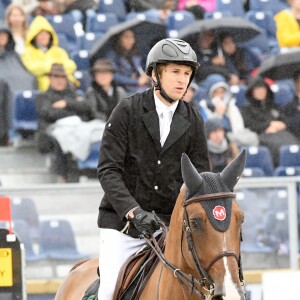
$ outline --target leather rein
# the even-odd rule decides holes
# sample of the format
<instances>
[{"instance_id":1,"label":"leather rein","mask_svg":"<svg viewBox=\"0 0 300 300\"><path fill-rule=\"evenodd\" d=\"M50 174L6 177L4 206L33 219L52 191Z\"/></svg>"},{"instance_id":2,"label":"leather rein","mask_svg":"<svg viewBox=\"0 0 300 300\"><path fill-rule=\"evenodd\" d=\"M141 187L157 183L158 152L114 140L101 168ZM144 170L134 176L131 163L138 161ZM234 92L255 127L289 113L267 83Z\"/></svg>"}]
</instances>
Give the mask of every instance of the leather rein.
<instances>
[{"instance_id":1,"label":"leather rein","mask_svg":"<svg viewBox=\"0 0 300 300\"><path fill-rule=\"evenodd\" d=\"M205 200L222 199L236 199L236 193L226 192L222 193L217 193L193 197L185 201L183 207L184 207L184 211L182 227L182 236L181 241L183 238L183 233L185 233L189 251L191 252L200 279L194 277L190 274L188 274L177 268L166 259L156 240L153 236L149 238L144 237L146 241L156 254L165 267L171 270L176 278L183 284L189 287L191 294L195 293L202 299L206 299L206 295L202 292L200 288L204 289L211 295L213 295L215 287L213 280L209 276L208 272L213 265L219 260L224 257L233 256L237 261L239 269L239 277L240 281L244 287L243 273L241 263L241 256L232 251L224 251L215 256L211 261L206 268L201 265L193 240L186 207L192 203L198 203ZM167 231L166 225L162 222L160 222L163 231ZM182 241L181 246L182 248Z\"/></svg>"}]
</instances>

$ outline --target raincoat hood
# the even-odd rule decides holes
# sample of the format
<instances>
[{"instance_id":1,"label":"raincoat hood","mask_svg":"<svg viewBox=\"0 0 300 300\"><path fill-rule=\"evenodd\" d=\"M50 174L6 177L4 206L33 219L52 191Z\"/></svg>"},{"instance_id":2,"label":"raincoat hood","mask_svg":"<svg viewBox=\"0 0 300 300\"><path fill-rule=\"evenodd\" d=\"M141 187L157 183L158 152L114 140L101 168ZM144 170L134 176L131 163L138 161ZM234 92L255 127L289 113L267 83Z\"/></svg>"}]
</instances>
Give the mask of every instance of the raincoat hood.
<instances>
[{"instance_id":1,"label":"raincoat hood","mask_svg":"<svg viewBox=\"0 0 300 300\"><path fill-rule=\"evenodd\" d=\"M57 46L58 46L58 38L56 33L53 27L52 26L45 17L41 16L36 16L29 27L25 42L26 46L33 45L33 41L37 34L43 30L49 31L52 37L52 45Z\"/></svg>"},{"instance_id":2,"label":"raincoat hood","mask_svg":"<svg viewBox=\"0 0 300 300\"><path fill-rule=\"evenodd\" d=\"M255 99L252 94L255 87L264 87L268 90L267 91L266 103L271 104L275 103L274 102L274 94L269 85L265 82L263 78L259 76L257 76L249 81L247 91L246 89L245 95L249 102L253 102L251 103L256 104L261 103L261 101Z\"/></svg>"},{"instance_id":3,"label":"raincoat hood","mask_svg":"<svg viewBox=\"0 0 300 300\"><path fill-rule=\"evenodd\" d=\"M9 36L9 39L7 44L5 48L6 51L13 51L15 47L15 43L11 32L7 26L3 23L0 23L0 31L3 32L7 32Z\"/></svg>"},{"instance_id":4,"label":"raincoat hood","mask_svg":"<svg viewBox=\"0 0 300 300\"><path fill-rule=\"evenodd\" d=\"M223 100L227 105L232 98L233 98L231 92L230 93L230 88L228 84L227 83L223 81L218 81L220 82L213 83L209 89L208 92L209 103L214 106L211 102L213 98L213 93L216 89L221 87L224 88L225 91Z\"/></svg>"}]
</instances>

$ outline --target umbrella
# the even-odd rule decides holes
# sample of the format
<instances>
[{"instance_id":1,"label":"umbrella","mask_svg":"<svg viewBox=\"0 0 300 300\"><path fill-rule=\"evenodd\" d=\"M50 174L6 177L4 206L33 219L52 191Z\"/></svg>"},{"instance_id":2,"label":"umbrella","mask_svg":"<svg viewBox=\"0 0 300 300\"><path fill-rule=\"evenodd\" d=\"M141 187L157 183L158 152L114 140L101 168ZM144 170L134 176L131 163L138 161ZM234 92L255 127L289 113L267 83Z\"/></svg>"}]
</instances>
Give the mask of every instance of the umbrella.
<instances>
[{"instance_id":1,"label":"umbrella","mask_svg":"<svg viewBox=\"0 0 300 300\"><path fill-rule=\"evenodd\" d=\"M296 71L300 70L300 50L284 53L279 54L275 56L271 57L263 62L260 67L258 71L258 75L276 80L287 79L292 78L295 72Z\"/></svg>"},{"instance_id":2,"label":"umbrella","mask_svg":"<svg viewBox=\"0 0 300 300\"><path fill-rule=\"evenodd\" d=\"M119 34L125 30L130 29L135 32L136 40L136 44L138 52L141 56L145 58L155 42L166 37L166 25L162 22L139 17L127 20L112 27L107 31L103 37L101 37L91 50L91 62L95 61L95 59L106 56L107 51L112 49L114 44L115 44Z\"/></svg>"},{"instance_id":3,"label":"umbrella","mask_svg":"<svg viewBox=\"0 0 300 300\"><path fill-rule=\"evenodd\" d=\"M178 38L182 39L195 41L199 33L209 30L213 30L217 36L223 33L227 33L231 34L234 38L236 42L243 42L249 40L253 38L262 32L260 28L254 24L240 17L224 17L219 19L210 19L200 20L192 24L185 27L178 32Z\"/></svg>"}]
</instances>

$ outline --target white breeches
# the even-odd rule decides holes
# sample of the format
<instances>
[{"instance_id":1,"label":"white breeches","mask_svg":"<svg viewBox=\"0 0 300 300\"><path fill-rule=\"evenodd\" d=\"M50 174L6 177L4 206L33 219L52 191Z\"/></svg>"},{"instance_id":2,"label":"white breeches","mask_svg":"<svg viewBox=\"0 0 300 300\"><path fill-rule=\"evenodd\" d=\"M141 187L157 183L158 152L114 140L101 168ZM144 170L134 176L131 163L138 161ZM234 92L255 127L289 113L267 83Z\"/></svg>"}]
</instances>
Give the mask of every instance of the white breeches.
<instances>
[{"instance_id":1,"label":"white breeches","mask_svg":"<svg viewBox=\"0 0 300 300\"><path fill-rule=\"evenodd\" d=\"M144 239L136 239L131 237L116 230L112 229L106 229L100 228L100 250L99 257L100 279L100 287L98 293L98 299L103 300L111 300L113 297L114 291L118 276L120 270L122 266L129 257L139 251L146 243Z\"/></svg>"}]
</instances>

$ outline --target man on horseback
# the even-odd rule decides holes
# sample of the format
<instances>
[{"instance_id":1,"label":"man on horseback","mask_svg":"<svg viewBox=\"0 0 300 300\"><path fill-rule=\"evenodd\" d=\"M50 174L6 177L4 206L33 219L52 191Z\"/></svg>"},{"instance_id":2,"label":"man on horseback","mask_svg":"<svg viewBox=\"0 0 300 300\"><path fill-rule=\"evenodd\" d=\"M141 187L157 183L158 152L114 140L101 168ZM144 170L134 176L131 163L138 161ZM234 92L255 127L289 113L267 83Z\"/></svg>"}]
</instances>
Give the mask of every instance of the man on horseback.
<instances>
[{"instance_id":1,"label":"man on horseback","mask_svg":"<svg viewBox=\"0 0 300 300\"><path fill-rule=\"evenodd\" d=\"M196 72L198 65L195 52L186 41L171 38L161 40L153 46L148 55L146 65L146 72L153 82L153 88L127 98L123 99L115 109L107 122L102 141L98 169L98 177L105 194L99 208L98 225L100 229L100 250L99 261L101 280L98 299L105 300L112 299L119 271L126 260L140 249L146 243L142 236L152 236L159 228L157 216L168 225L177 196L183 183L180 164L182 153L186 153L199 172L210 171L205 134L202 117L187 103L181 101Z\"/></svg>"}]
</instances>

